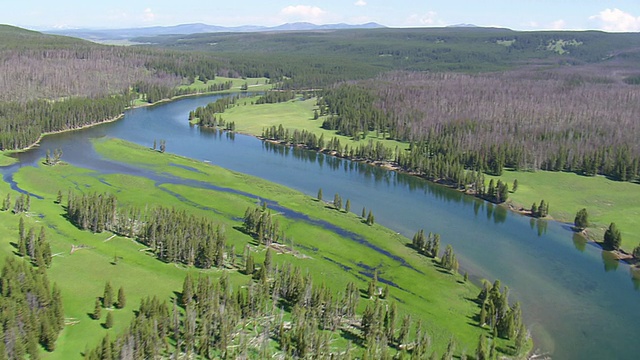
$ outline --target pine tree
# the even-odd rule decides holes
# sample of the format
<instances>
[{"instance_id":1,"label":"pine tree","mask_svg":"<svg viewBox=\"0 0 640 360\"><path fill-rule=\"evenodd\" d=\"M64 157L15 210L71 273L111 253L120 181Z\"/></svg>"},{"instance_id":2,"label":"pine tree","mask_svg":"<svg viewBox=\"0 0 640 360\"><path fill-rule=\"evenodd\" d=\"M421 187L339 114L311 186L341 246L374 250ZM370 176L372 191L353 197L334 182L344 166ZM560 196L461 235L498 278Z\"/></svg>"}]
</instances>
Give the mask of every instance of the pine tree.
<instances>
[{"instance_id":1,"label":"pine tree","mask_svg":"<svg viewBox=\"0 0 640 360\"><path fill-rule=\"evenodd\" d=\"M615 250L619 250L621 243L621 233L617 228L616 224L612 222L609 227L605 232L604 237L604 244L607 248Z\"/></svg>"},{"instance_id":2,"label":"pine tree","mask_svg":"<svg viewBox=\"0 0 640 360\"><path fill-rule=\"evenodd\" d=\"M317 199L318 201L322 201L323 199L323 193L322 188L319 188L317 195Z\"/></svg>"},{"instance_id":3,"label":"pine tree","mask_svg":"<svg viewBox=\"0 0 640 360\"><path fill-rule=\"evenodd\" d=\"M579 230L583 230L588 227L588 214L586 208L582 208L584 209L579 210L576 215L574 221L575 228Z\"/></svg>"},{"instance_id":4,"label":"pine tree","mask_svg":"<svg viewBox=\"0 0 640 360\"><path fill-rule=\"evenodd\" d=\"M64 326L64 313L63 304L60 291L56 283L54 283L52 293L52 301L54 321L55 326L57 331L61 330Z\"/></svg>"},{"instance_id":5,"label":"pine tree","mask_svg":"<svg viewBox=\"0 0 640 360\"><path fill-rule=\"evenodd\" d=\"M265 274L266 278L267 277L269 276L271 272L272 260L272 252L270 247L268 247L265 255L265 259L263 263L263 267Z\"/></svg>"},{"instance_id":6,"label":"pine tree","mask_svg":"<svg viewBox=\"0 0 640 360\"><path fill-rule=\"evenodd\" d=\"M9 193L7 193L7 196L3 202L2 211L6 211L10 209L11 207L11 194Z\"/></svg>"},{"instance_id":7,"label":"pine tree","mask_svg":"<svg viewBox=\"0 0 640 360\"><path fill-rule=\"evenodd\" d=\"M107 314L104 326L107 329L109 329L113 327L113 315L111 311L108 311Z\"/></svg>"},{"instance_id":8,"label":"pine tree","mask_svg":"<svg viewBox=\"0 0 640 360\"><path fill-rule=\"evenodd\" d=\"M107 281L105 285L102 304L104 308L110 308L113 304L113 290L111 285L109 281Z\"/></svg>"},{"instance_id":9,"label":"pine tree","mask_svg":"<svg viewBox=\"0 0 640 360\"><path fill-rule=\"evenodd\" d=\"M19 225L19 229L18 250L18 254L23 257L27 256L27 249L26 238L24 232L24 221L22 217L21 216Z\"/></svg>"},{"instance_id":10,"label":"pine tree","mask_svg":"<svg viewBox=\"0 0 640 360\"><path fill-rule=\"evenodd\" d=\"M116 308L121 309L125 307L126 305L126 298L124 290L125 289L121 286L118 291Z\"/></svg>"},{"instance_id":11,"label":"pine tree","mask_svg":"<svg viewBox=\"0 0 640 360\"><path fill-rule=\"evenodd\" d=\"M475 359L478 360L487 360L488 356L486 348L486 339L484 333L482 333L479 338L478 345L476 351L476 355Z\"/></svg>"},{"instance_id":12,"label":"pine tree","mask_svg":"<svg viewBox=\"0 0 640 360\"><path fill-rule=\"evenodd\" d=\"M349 199L346 200L345 208L345 212L349 213L350 212L351 204Z\"/></svg>"},{"instance_id":13,"label":"pine tree","mask_svg":"<svg viewBox=\"0 0 640 360\"><path fill-rule=\"evenodd\" d=\"M57 196L55 202L57 204L61 204L62 200L62 193L60 189L57 194Z\"/></svg>"},{"instance_id":14,"label":"pine tree","mask_svg":"<svg viewBox=\"0 0 640 360\"><path fill-rule=\"evenodd\" d=\"M518 330L515 341L515 346L516 354L519 354L524 348L526 344L528 335L524 323L521 323L521 324Z\"/></svg>"},{"instance_id":15,"label":"pine tree","mask_svg":"<svg viewBox=\"0 0 640 360\"><path fill-rule=\"evenodd\" d=\"M366 209L367 208L363 207L361 215L361 218L365 219L366 217Z\"/></svg>"},{"instance_id":16,"label":"pine tree","mask_svg":"<svg viewBox=\"0 0 640 360\"><path fill-rule=\"evenodd\" d=\"M255 271L255 265L253 257L251 253L249 252L245 262L245 274L250 275L252 275Z\"/></svg>"},{"instance_id":17,"label":"pine tree","mask_svg":"<svg viewBox=\"0 0 640 360\"><path fill-rule=\"evenodd\" d=\"M515 193L517 191L518 187L518 180L516 179L514 179L512 187L512 192Z\"/></svg>"},{"instance_id":18,"label":"pine tree","mask_svg":"<svg viewBox=\"0 0 640 360\"><path fill-rule=\"evenodd\" d=\"M372 225L375 223L375 219L373 214L371 210L370 210L367 217L366 223L371 226Z\"/></svg>"},{"instance_id":19,"label":"pine tree","mask_svg":"<svg viewBox=\"0 0 640 360\"><path fill-rule=\"evenodd\" d=\"M105 337L103 339L101 344L100 353L100 358L101 360L105 360L112 359L113 358L112 354L111 343L108 332Z\"/></svg>"},{"instance_id":20,"label":"pine tree","mask_svg":"<svg viewBox=\"0 0 640 360\"><path fill-rule=\"evenodd\" d=\"M340 210L341 210L342 206L342 200L339 194L336 193L334 196L334 200L333 202L335 209Z\"/></svg>"},{"instance_id":21,"label":"pine tree","mask_svg":"<svg viewBox=\"0 0 640 360\"><path fill-rule=\"evenodd\" d=\"M25 241L25 229L24 218L21 216L19 220L19 240L21 241ZM25 253L26 255L26 252Z\"/></svg>"},{"instance_id":22,"label":"pine tree","mask_svg":"<svg viewBox=\"0 0 640 360\"><path fill-rule=\"evenodd\" d=\"M96 298L95 304L94 306L94 310L92 314L92 318L95 320L99 320L101 317L101 310L102 308L101 303L99 298Z\"/></svg>"},{"instance_id":23,"label":"pine tree","mask_svg":"<svg viewBox=\"0 0 640 360\"><path fill-rule=\"evenodd\" d=\"M193 280L191 276L191 273L187 273L187 274L183 283L182 291L181 296L181 304L184 308L185 307L191 302L194 296L194 285Z\"/></svg>"}]
</instances>

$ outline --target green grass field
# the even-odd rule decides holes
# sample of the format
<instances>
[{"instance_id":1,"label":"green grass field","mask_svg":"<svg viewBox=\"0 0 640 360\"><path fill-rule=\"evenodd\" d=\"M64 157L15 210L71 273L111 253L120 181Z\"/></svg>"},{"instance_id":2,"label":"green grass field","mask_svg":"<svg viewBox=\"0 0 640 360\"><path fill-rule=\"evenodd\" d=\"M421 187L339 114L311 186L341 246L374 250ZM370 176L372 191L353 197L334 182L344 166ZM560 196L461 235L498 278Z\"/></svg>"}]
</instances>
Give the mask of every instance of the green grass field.
<instances>
[{"instance_id":1,"label":"green grass field","mask_svg":"<svg viewBox=\"0 0 640 360\"><path fill-rule=\"evenodd\" d=\"M629 251L640 243L640 236L638 230L640 219L640 185L635 183L612 181L603 176L587 177L572 173L543 171L533 172L527 172L505 171L500 178L508 183L511 189L514 179L518 179L518 188L516 192L509 194L509 203L529 209L534 201L539 204L541 198L550 204L550 217L559 221L573 223L576 214L581 208L586 208L589 215L590 227L588 231L593 239L601 241L604 232L611 222L615 222L622 234L622 248Z\"/></svg>"},{"instance_id":2,"label":"green grass field","mask_svg":"<svg viewBox=\"0 0 640 360\"><path fill-rule=\"evenodd\" d=\"M188 271L219 277L221 270L198 270L161 262L141 250L142 246L132 240L109 233L93 234L78 229L65 219L63 206L53 203L58 191L109 192L116 194L119 204L143 207L161 204L212 218L226 229L228 247L234 244L239 255L248 244L254 252L257 262L261 264L265 246L256 246L255 241L241 231L235 230L247 207L257 205L254 198L222 191L216 191L179 185L156 185L148 179L120 174L104 175L67 165L22 168L14 177L19 186L41 196L44 200L32 199L31 212L25 217L27 226L45 226L55 256L48 277L60 285L68 323L57 342L57 350L52 353L43 353L43 358L54 359L78 358L81 352L98 344L105 332L118 333L128 324L142 297L150 295L169 301L181 287L183 278ZM421 319L430 334L434 351L443 353L450 338L455 338L457 353L473 354L482 329L474 325L479 308L472 300L480 290L472 284L462 282L462 276L441 272L430 259L417 254L406 245L409 240L379 225L367 226L354 214L337 211L310 197L279 185L196 161L154 151L140 146L112 139L96 141L96 150L106 157L148 168L158 173L170 173L179 177L203 181L221 187L234 189L276 201L282 206L357 234L371 243L405 260L415 271L380 253L322 227L278 216L283 230L294 242L295 249L305 254L304 258L281 253L273 258L277 263L290 262L309 272L317 284L324 282L336 292L343 291L348 281L354 281L360 289L367 290L368 278L360 273L369 267L378 268L380 278L392 281L399 286L390 288L390 296L396 299L401 313L411 313L414 320ZM106 312L100 322L90 319L95 298L101 296L106 281L110 281L115 289L123 286L127 295L127 308L115 311L115 328L108 330L102 328ZM11 257L17 236L18 215L0 211L0 251ZM233 283L244 285L249 279L234 270L229 270ZM9 190L8 184L0 183L0 197L4 198ZM334 346L342 346L347 340L337 336ZM170 164L192 167L199 172L187 171ZM218 213L202 210L203 206L214 207ZM498 339L498 348L506 348L507 342ZM187 201L181 200L165 190L180 194ZM360 304L361 311L369 300L362 298ZM72 246L88 246L72 253ZM14 199L18 193L11 192Z\"/></svg>"},{"instance_id":3,"label":"green grass field","mask_svg":"<svg viewBox=\"0 0 640 360\"><path fill-rule=\"evenodd\" d=\"M13 164L17 162L17 159L16 159L12 157L8 156L8 152L2 151L0 151L0 166L7 166Z\"/></svg>"},{"instance_id":4,"label":"green grass field","mask_svg":"<svg viewBox=\"0 0 640 360\"><path fill-rule=\"evenodd\" d=\"M232 81L232 88L223 92L237 92L241 91L241 88L246 82L248 91L265 91L272 88L268 78L248 78L244 79L240 78L231 78L218 76L213 80L209 80L205 83L196 78L193 84L179 86L178 89L186 89L191 88L200 91L206 91L209 86L216 84L220 84Z\"/></svg>"},{"instance_id":5,"label":"green grass field","mask_svg":"<svg viewBox=\"0 0 640 360\"><path fill-rule=\"evenodd\" d=\"M317 99L299 100L293 100L283 103L252 105L259 97L241 99L236 106L226 110L222 116L225 121L235 121L237 132L258 136L262 135L263 128L282 125L286 129L306 130L318 136L324 135L325 142L334 137L338 138L343 146L347 143L350 147L365 143L370 140L381 141L386 147L404 149L408 148L409 144L387 139L383 139L382 135L378 136L374 133L369 133L367 137L359 141L354 141L352 137L339 135L334 131L321 128L324 117L314 120L313 117Z\"/></svg>"}]
</instances>

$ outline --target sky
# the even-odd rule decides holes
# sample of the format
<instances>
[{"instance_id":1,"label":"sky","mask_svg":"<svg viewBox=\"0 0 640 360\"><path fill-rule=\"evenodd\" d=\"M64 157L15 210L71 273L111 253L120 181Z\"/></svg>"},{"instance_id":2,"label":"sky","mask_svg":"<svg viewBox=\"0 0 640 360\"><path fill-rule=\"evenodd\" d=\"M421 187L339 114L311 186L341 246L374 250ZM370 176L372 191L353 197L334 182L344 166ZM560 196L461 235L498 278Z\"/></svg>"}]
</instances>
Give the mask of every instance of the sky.
<instances>
[{"instance_id":1,"label":"sky","mask_svg":"<svg viewBox=\"0 0 640 360\"><path fill-rule=\"evenodd\" d=\"M104 1L82 0L10 0L2 3L0 14L0 23L40 30L59 28L90 28L94 29L166 26L190 23L205 23L211 25L230 26L251 25L274 26L289 22L309 22L317 24L341 23L358 24L374 22L391 27L434 27L458 24L471 24L482 26L506 27L517 30L581 30L590 29L617 32L623 31L640 32L640 0L418 0L185 0L110 0Z\"/></svg>"}]
</instances>

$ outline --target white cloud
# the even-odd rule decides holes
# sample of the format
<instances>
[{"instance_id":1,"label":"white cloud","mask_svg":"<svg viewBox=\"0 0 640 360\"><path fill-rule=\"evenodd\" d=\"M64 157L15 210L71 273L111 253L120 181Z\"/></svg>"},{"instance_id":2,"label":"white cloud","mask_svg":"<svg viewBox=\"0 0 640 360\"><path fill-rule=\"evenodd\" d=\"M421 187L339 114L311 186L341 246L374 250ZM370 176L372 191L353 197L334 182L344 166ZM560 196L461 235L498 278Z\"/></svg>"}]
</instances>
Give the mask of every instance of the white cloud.
<instances>
[{"instance_id":1,"label":"white cloud","mask_svg":"<svg viewBox=\"0 0 640 360\"><path fill-rule=\"evenodd\" d=\"M597 21L602 30L614 32L635 32L640 31L640 18L616 8L612 9L607 8L596 15L589 17L589 20Z\"/></svg>"},{"instance_id":2,"label":"white cloud","mask_svg":"<svg viewBox=\"0 0 640 360\"><path fill-rule=\"evenodd\" d=\"M559 20L553 21L550 25L550 29L555 30L561 30L565 29L567 24L566 23L564 20L560 19Z\"/></svg>"},{"instance_id":3,"label":"white cloud","mask_svg":"<svg viewBox=\"0 0 640 360\"><path fill-rule=\"evenodd\" d=\"M146 22L152 22L155 20L156 16L153 12L151 8L146 8L143 13L142 18L143 21Z\"/></svg>"},{"instance_id":4,"label":"white cloud","mask_svg":"<svg viewBox=\"0 0 640 360\"><path fill-rule=\"evenodd\" d=\"M407 19L406 24L409 26L427 26L442 25L442 22L437 19L437 13L433 11L430 11L425 14L419 15L421 14L413 14Z\"/></svg>"},{"instance_id":5,"label":"white cloud","mask_svg":"<svg viewBox=\"0 0 640 360\"><path fill-rule=\"evenodd\" d=\"M281 10L281 14L288 18L300 21L320 22L324 19L327 14L327 12L318 7L315 6L299 5L285 7Z\"/></svg>"},{"instance_id":6,"label":"white cloud","mask_svg":"<svg viewBox=\"0 0 640 360\"><path fill-rule=\"evenodd\" d=\"M355 6L366 6L367 4L367 2L363 0L359 0L354 3Z\"/></svg>"}]
</instances>

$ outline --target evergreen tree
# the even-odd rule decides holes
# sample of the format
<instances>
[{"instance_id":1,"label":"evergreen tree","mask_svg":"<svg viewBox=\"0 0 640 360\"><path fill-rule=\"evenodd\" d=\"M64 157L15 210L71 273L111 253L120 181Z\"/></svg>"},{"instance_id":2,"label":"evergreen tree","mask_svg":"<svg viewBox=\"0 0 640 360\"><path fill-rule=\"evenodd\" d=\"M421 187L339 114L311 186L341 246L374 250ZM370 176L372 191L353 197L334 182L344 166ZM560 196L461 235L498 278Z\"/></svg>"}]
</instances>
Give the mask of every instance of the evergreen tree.
<instances>
[{"instance_id":1,"label":"evergreen tree","mask_svg":"<svg viewBox=\"0 0 640 360\"><path fill-rule=\"evenodd\" d=\"M617 228L616 224L612 222L609 227L605 232L604 237L604 245L608 248L614 250L619 250L621 243L621 233Z\"/></svg>"},{"instance_id":2,"label":"evergreen tree","mask_svg":"<svg viewBox=\"0 0 640 360\"><path fill-rule=\"evenodd\" d=\"M372 225L375 223L375 219L373 214L371 210L370 210L367 217L366 222L367 224L371 226Z\"/></svg>"},{"instance_id":3,"label":"evergreen tree","mask_svg":"<svg viewBox=\"0 0 640 360\"><path fill-rule=\"evenodd\" d=\"M24 218L21 216L19 220L19 227L18 232L19 230L19 240L21 241L25 241L25 229ZM25 253L26 255L26 252Z\"/></svg>"},{"instance_id":4,"label":"evergreen tree","mask_svg":"<svg viewBox=\"0 0 640 360\"><path fill-rule=\"evenodd\" d=\"M486 339L484 333L482 333L479 338L478 343L476 350L476 355L475 359L478 360L487 360L488 356L486 346Z\"/></svg>"},{"instance_id":5,"label":"evergreen tree","mask_svg":"<svg viewBox=\"0 0 640 360\"><path fill-rule=\"evenodd\" d=\"M582 208L584 209L579 210L576 215L574 221L575 228L579 230L583 230L588 227L589 223L588 222L588 216L586 208Z\"/></svg>"},{"instance_id":6,"label":"evergreen tree","mask_svg":"<svg viewBox=\"0 0 640 360\"><path fill-rule=\"evenodd\" d=\"M61 204L62 200L62 194L61 190L59 190L56 197L55 203L57 204Z\"/></svg>"},{"instance_id":7,"label":"evergreen tree","mask_svg":"<svg viewBox=\"0 0 640 360\"><path fill-rule=\"evenodd\" d=\"M118 291L116 308L121 309L125 307L126 305L126 298L124 290L125 289L121 286Z\"/></svg>"},{"instance_id":8,"label":"evergreen tree","mask_svg":"<svg viewBox=\"0 0 640 360\"><path fill-rule=\"evenodd\" d=\"M345 208L345 212L349 213L350 212L351 204L349 199L346 200Z\"/></svg>"},{"instance_id":9,"label":"evergreen tree","mask_svg":"<svg viewBox=\"0 0 640 360\"><path fill-rule=\"evenodd\" d=\"M113 315L111 311L108 311L104 325L105 329L109 329L113 327Z\"/></svg>"},{"instance_id":10,"label":"evergreen tree","mask_svg":"<svg viewBox=\"0 0 640 360\"><path fill-rule=\"evenodd\" d=\"M531 216L535 217L539 217L538 208L537 204L534 202L531 207Z\"/></svg>"},{"instance_id":11,"label":"evergreen tree","mask_svg":"<svg viewBox=\"0 0 640 360\"><path fill-rule=\"evenodd\" d=\"M181 296L181 304L184 308L185 307L191 302L194 296L194 283L190 273L188 272L183 283L182 291Z\"/></svg>"},{"instance_id":12,"label":"evergreen tree","mask_svg":"<svg viewBox=\"0 0 640 360\"><path fill-rule=\"evenodd\" d=\"M361 215L361 218L365 219L366 217L366 209L367 208L363 207Z\"/></svg>"},{"instance_id":13,"label":"evergreen tree","mask_svg":"<svg viewBox=\"0 0 640 360\"><path fill-rule=\"evenodd\" d=\"M271 247L268 247L265 255L265 259L263 263L263 268L266 276L270 275L272 268L271 270L272 264L272 254Z\"/></svg>"},{"instance_id":14,"label":"evergreen tree","mask_svg":"<svg viewBox=\"0 0 640 360\"><path fill-rule=\"evenodd\" d=\"M249 250L245 261L245 274L250 275L252 275L255 271L255 265L254 260L252 255Z\"/></svg>"},{"instance_id":15,"label":"evergreen tree","mask_svg":"<svg viewBox=\"0 0 640 360\"><path fill-rule=\"evenodd\" d=\"M333 202L335 209L340 210L342 209L342 200L339 194L336 193L334 196L334 200Z\"/></svg>"},{"instance_id":16,"label":"evergreen tree","mask_svg":"<svg viewBox=\"0 0 640 360\"><path fill-rule=\"evenodd\" d=\"M113 304L113 290L111 285L109 281L108 280L105 284L105 288L104 288L102 304L104 308L110 308Z\"/></svg>"},{"instance_id":17,"label":"evergreen tree","mask_svg":"<svg viewBox=\"0 0 640 360\"><path fill-rule=\"evenodd\" d=\"M11 207L11 197L10 193L7 193L7 195L3 202L2 211L6 211L10 209Z\"/></svg>"},{"instance_id":18,"label":"evergreen tree","mask_svg":"<svg viewBox=\"0 0 640 360\"><path fill-rule=\"evenodd\" d=\"M519 354L524 348L526 344L528 335L524 323L521 323L517 333L514 346L515 346L516 354Z\"/></svg>"},{"instance_id":19,"label":"evergreen tree","mask_svg":"<svg viewBox=\"0 0 640 360\"><path fill-rule=\"evenodd\" d=\"M94 306L94 310L92 314L92 318L95 320L99 320L101 318L101 314L102 308L101 303L99 298L96 298Z\"/></svg>"},{"instance_id":20,"label":"evergreen tree","mask_svg":"<svg viewBox=\"0 0 640 360\"><path fill-rule=\"evenodd\" d=\"M24 231L24 221L22 217L20 217L19 224L19 229L18 250L18 254L23 257L28 255L27 254L27 248L26 239Z\"/></svg>"},{"instance_id":21,"label":"evergreen tree","mask_svg":"<svg viewBox=\"0 0 640 360\"><path fill-rule=\"evenodd\" d=\"M431 248L431 255L434 259L435 258L437 257L439 253L440 243L440 236L439 234L435 234L433 240L433 242Z\"/></svg>"},{"instance_id":22,"label":"evergreen tree","mask_svg":"<svg viewBox=\"0 0 640 360\"><path fill-rule=\"evenodd\" d=\"M514 179L512 187L512 192L515 193L517 191L518 187L518 180L516 179Z\"/></svg>"},{"instance_id":23,"label":"evergreen tree","mask_svg":"<svg viewBox=\"0 0 640 360\"><path fill-rule=\"evenodd\" d=\"M323 199L323 195L322 188L319 188L317 195L317 200L322 201Z\"/></svg>"}]
</instances>

